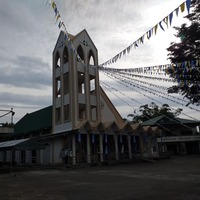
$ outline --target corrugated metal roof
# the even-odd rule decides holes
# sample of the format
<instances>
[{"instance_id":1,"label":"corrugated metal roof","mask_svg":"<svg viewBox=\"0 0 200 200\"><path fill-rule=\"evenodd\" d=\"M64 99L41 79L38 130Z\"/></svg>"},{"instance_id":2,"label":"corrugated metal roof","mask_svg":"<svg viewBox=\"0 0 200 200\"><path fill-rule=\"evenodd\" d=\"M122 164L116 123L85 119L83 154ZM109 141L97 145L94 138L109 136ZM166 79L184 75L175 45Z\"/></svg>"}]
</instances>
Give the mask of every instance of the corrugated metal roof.
<instances>
[{"instance_id":1,"label":"corrugated metal roof","mask_svg":"<svg viewBox=\"0 0 200 200\"><path fill-rule=\"evenodd\" d=\"M30 139L20 139L18 140L14 140L2 142L0 142L0 148L6 148L13 147L19 144L28 140Z\"/></svg>"},{"instance_id":2,"label":"corrugated metal roof","mask_svg":"<svg viewBox=\"0 0 200 200\"><path fill-rule=\"evenodd\" d=\"M144 126L148 126L155 125L157 123L159 123L157 122L165 116L162 115L157 117L156 117L143 122L141 125Z\"/></svg>"},{"instance_id":3,"label":"corrugated metal roof","mask_svg":"<svg viewBox=\"0 0 200 200\"><path fill-rule=\"evenodd\" d=\"M179 118L174 118L163 115L156 117L148 120L142 123L142 126L152 126L158 124L166 124L164 125L171 124L200 124L200 121L195 120L191 120Z\"/></svg>"},{"instance_id":4,"label":"corrugated metal roof","mask_svg":"<svg viewBox=\"0 0 200 200\"><path fill-rule=\"evenodd\" d=\"M4 149L11 150L9 149L24 150L31 150L44 149L45 147L45 145L40 143L41 142L35 141L37 140L27 138L27 139L12 140L10 141L0 142L0 150L6 150Z\"/></svg>"},{"instance_id":5,"label":"corrugated metal roof","mask_svg":"<svg viewBox=\"0 0 200 200\"><path fill-rule=\"evenodd\" d=\"M192 120L179 118L175 118L178 120L182 123L185 124L200 124L200 121L198 120Z\"/></svg>"}]
</instances>

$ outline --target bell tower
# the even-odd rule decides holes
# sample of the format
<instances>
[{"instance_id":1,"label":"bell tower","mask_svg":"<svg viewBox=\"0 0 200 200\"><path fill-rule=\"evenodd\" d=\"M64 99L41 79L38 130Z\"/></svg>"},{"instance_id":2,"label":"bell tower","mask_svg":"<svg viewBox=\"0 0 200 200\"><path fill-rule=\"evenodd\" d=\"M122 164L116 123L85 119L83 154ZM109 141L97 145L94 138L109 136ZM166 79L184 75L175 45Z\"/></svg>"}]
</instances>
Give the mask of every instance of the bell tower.
<instances>
[{"instance_id":1,"label":"bell tower","mask_svg":"<svg viewBox=\"0 0 200 200\"><path fill-rule=\"evenodd\" d=\"M71 46L66 43L66 39L65 33L61 31L55 47L53 53L53 133L65 132L78 129L80 125L86 121L92 122L100 122L100 88L99 84L98 61L98 53L97 49L91 39L86 30L83 30L75 36L69 35L71 41L82 61L79 61L76 54Z\"/></svg>"}]
</instances>

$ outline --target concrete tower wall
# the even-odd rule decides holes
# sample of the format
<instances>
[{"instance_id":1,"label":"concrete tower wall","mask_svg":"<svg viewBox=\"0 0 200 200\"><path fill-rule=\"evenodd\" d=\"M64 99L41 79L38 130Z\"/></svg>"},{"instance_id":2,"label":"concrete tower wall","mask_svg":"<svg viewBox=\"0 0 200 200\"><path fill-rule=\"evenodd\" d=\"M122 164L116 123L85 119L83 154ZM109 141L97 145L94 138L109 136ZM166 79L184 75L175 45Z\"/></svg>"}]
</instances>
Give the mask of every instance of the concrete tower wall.
<instances>
[{"instance_id":1,"label":"concrete tower wall","mask_svg":"<svg viewBox=\"0 0 200 200\"><path fill-rule=\"evenodd\" d=\"M70 36L74 46L76 50L81 58L83 62L78 61L76 54L73 52L72 48L68 46L63 42L65 37L63 32L61 32L54 50L53 55L53 133L66 132L64 131L74 130L85 120L96 122L100 121L100 90L99 86L98 63L98 53L96 48L85 29L75 36Z\"/></svg>"}]
</instances>

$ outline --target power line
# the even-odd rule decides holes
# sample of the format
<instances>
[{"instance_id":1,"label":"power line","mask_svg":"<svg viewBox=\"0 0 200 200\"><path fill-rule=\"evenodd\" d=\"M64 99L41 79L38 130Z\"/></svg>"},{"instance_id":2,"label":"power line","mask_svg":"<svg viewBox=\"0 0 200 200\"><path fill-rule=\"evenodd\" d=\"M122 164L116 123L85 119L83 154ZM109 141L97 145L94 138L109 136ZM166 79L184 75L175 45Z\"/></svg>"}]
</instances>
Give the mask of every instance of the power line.
<instances>
[{"instance_id":1,"label":"power line","mask_svg":"<svg viewBox=\"0 0 200 200\"><path fill-rule=\"evenodd\" d=\"M149 92L156 95L157 95L162 98L164 98L175 103L179 104L183 106L187 106L182 103L178 102L172 99L176 99L183 102L187 103L189 102L185 100L165 93L159 90L159 91L153 88L150 88L152 84L153 85L156 87L155 85L147 82L142 81L128 77L122 74L117 74L119 79L120 78L122 77L124 78L123 81L125 80L128 84L132 85L133 83L139 87L140 88L142 87L145 91L146 89L147 88L152 91ZM190 106L188 106L189 109L196 110L194 111L200 112L200 110L196 108L194 108ZM144 85L140 85L137 83L135 82L139 82L143 84L148 85L148 87L142 86ZM161 94L167 96L169 97L167 97L161 96ZM155 94L154 92L158 93L159 94ZM130 81L129 83L127 80L127 79ZM112 76L111 73L110 75Z\"/></svg>"},{"instance_id":2,"label":"power line","mask_svg":"<svg viewBox=\"0 0 200 200\"><path fill-rule=\"evenodd\" d=\"M128 97L128 96L124 94L118 90L111 86L101 82L102 85L109 91L119 99L123 102L127 104L130 107L134 109L136 109L132 106L122 98L121 98L116 94L112 91L114 90L127 97ZM155 123L153 124L157 125L167 131L175 135L176 135L176 133L165 127L160 124L154 122L153 120L153 119L150 118L144 114L142 115L147 118L149 120L153 122ZM176 120L165 115L162 115L176 122L177 124L177 122L183 126L192 130L192 128L183 124ZM142 105L138 100L137 103L140 103L138 104ZM130 98L135 101L133 98L129 97L129 98Z\"/></svg>"},{"instance_id":3,"label":"power line","mask_svg":"<svg viewBox=\"0 0 200 200\"><path fill-rule=\"evenodd\" d=\"M113 79L123 85L133 90L146 97L152 100L157 102L162 105L163 103L158 100L153 98L146 94L142 93L142 92L135 89L132 88L135 87L139 89L140 88L136 87L133 83L132 85L128 83L129 84L125 84L125 82L124 82L119 79L115 77L114 78L114 74L111 75L111 74L109 74L110 76L109 77ZM189 115L182 112L182 114L192 119L197 120L197 119ZM141 88L143 91L150 93L147 89ZM154 95L159 96L159 95L154 94ZM176 110L177 109L172 108L172 109ZM131 85L132 87L129 86ZM152 92L151 94L153 94Z\"/></svg>"}]
</instances>

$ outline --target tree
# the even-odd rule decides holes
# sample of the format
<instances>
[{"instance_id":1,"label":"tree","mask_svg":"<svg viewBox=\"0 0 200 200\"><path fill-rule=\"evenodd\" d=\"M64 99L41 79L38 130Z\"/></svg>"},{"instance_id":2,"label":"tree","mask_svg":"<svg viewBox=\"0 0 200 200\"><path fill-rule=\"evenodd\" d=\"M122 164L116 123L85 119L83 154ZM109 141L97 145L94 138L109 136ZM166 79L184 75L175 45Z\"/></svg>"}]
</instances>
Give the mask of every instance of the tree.
<instances>
[{"instance_id":1,"label":"tree","mask_svg":"<svg viewBox=\"0 0 200 200\"><path fill-rule=\"evenodd\" d=\"M14 123L10 123L6 122L7 123L1 123L1 126L4 127L9 127L13 128L14 127Z\"/></svg>"},{"instance_id":2,"label":"tree","mask_svg":"<svg viewBox=\"0 0 200 200\"><path fill-rule=\"evenodd\" d=\"M185 24L182 24L181 27L174 27L177 32L176 37L180 38L180 42L172 42L167 49L168 53L168 58L172 62L173 66L168 69L168 74L179 83L167 89L169 93L181 93L185 97L191 101L189 102L200 106L200 62L198 61L200 58L200 0L193 0L191 4L192 12L184 18L186 18L189 20L189 25Z\"/></svg>"},{"instance_id":3,"label":"tree","mask_svg":"<svg viewBox=\"0 0 200 200\"><path fill-rule=\"evenodd\" d=\"M129 114L128 117L132 117L132 122L135 123L139 122L140 123L153 118L157 117L161 115L164 115L170 117L175 117L181 114L182 109L178 108L178 109L174 111L176 112L172 112L172 110L169 106L168 104L164 104L160 107L159 107L153 102L149 105L147 104L140 106L139 111L142 114L136 114L136 111L134 111L134 114Z\"/></svg>"}]
</instances>

